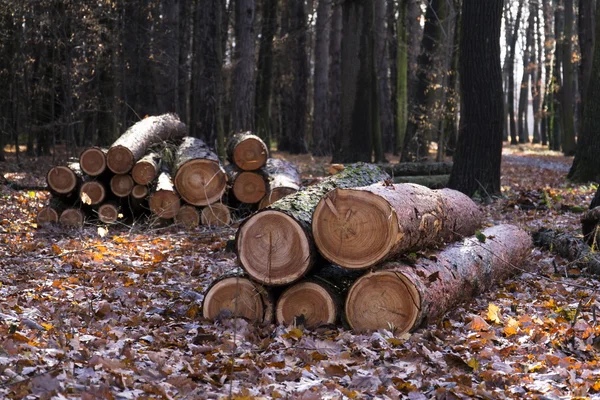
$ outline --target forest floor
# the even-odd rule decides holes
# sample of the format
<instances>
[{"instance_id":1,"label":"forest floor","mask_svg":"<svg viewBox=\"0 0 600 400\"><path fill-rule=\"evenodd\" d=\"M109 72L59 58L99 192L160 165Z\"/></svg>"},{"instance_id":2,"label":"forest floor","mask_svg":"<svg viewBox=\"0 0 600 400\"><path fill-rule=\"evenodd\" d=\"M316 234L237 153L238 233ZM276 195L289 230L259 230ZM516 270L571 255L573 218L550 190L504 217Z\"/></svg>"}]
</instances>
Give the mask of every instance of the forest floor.
<instances>
[{"instance_id":1,"label":"forest floor","mask_svg":"<svg viewBox=\"0 0 600 400\"><path fill-rule=\"evenodd\" d=\"M102 229L91 225L79 230L35 227L35 214L49 194L42 191L18 191L0 185L0 398L164 399L253 398L335 398L366 399L370 398L449 399L453 398L518 399L600 398L600 325L596 315L600 310L599 281L574 273L567 261L536 248L524 268L528 270L447 314L441 324L399 337L387 330L364 334L328 327L310 331L288 326L256 327L243 320L204 321L201 317L202 296L212 278L236 266L235 255L225 248L236 227L210 231L203 227L187 232L176 227L145 229L124 226ZM543 226L580 234L580 213L588 207L596 186L571 184L564 179L572 160L534 146L505 147L502 168L502 197L489 204L483 204L488 225L511 222L531 231ZM5 177L29 185L43 183L44 173L53 160L27 160L0 164ZM293 158L307 174L322 174L327 168L322 159Z\"/></svg>"}]
</instances>

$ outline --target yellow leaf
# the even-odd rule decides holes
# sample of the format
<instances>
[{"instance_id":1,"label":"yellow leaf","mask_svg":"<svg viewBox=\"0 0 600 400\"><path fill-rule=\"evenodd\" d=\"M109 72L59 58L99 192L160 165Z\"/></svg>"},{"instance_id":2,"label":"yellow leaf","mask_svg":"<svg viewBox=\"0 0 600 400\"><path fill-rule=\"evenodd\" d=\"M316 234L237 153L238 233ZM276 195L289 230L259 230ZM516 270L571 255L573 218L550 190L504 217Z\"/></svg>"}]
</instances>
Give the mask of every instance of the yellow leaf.
<instances>
[{"instance_id":1,"label":"yellow leaf","mask_svg":"<svg viewBox=\"0 0 600 400\"><path fill-rule=\"evenodd\" d=\"M480 366L479 362L474 358L471 358L466 364L474 370L478 370Z\"/></svg>"},{"instance_id":2,"label":"yellow leaf","mask_svg":"<svg viewBox=\"0 0 600 400\"><path fill-rule=\"evenodd\" d=\"M593 390L596 391L600 391L600 380L597 380L592 387Z\"/></svg>"},{"instance_id":3,"label":"yellow leaf","mask_svg":"<svg viewBox=\"0 0 600 400\"><path fill-rule=\"evenodd\" d=\"M41 325L47 330L51 330L53 327L53 325L49 323L43 323L42 321Z\"/></svg>"},{"instance_id":4,"label":"yellow leaf","mask_svg":"<svg viewBox=\"0 0 600 400\"><path fill-rule=\"evenodd\" d=\"M56 244L53 244L51 247L54 254L56 255L60 255L62 252L61 248Z\"/></svg>"},{"instance_id":5,"label":"yellow leaf","mask_svg":"<svg viewBox=\"0 0 600 400\"><path fill-rule=\"evenodd\" d=\"M500 309L500 308L494 304L493 303L489 303L488 307L487 320L496 323L501 323L500 314L499 315Z\"/></svg>"},{"instance_id":6,"label":"yellow leaf","mask_svg":"<svg viewBox=\"0 0 600 400\"><path fill-rule=\"evenodd\" d=\"M469 324L467 324L467 328L474 331L488 331L490 328L490 326L482 317L475 315Z\"/></svg>"},{"instance_id":7,"label":"yellow leaf","mask_svg":"<svg viewBox=\"0 0 600 400\"><path fill-rule=\"evenodd\" d=\"M387 342L393 346L398 346L402 345L405 341L400 338L392 337L391 337L387 339Z\"/></svg>"},{"instance_id":8,"label":"yellow leaf","mask_svg":"<svg viewBox=\"0 0 600 400\"><path fill-rule=\"evenodd\" d=\"M289 331L288 334L290 337L294 337L298 339L300 339L303 335L303 331L298 328L294 328Z\"/></svg>"},{"instance_id":9,"label":"yellow leaf","mask_svg":"<svg viewBox=\"0 0 600 400\"><path fill-rule=\"evenodd\" d=\"M511 317L510 316L504 327L504 332L507 337L510 336L517 334L519 326L519 325L518 321Z\"/></svg>"}]
</instances>

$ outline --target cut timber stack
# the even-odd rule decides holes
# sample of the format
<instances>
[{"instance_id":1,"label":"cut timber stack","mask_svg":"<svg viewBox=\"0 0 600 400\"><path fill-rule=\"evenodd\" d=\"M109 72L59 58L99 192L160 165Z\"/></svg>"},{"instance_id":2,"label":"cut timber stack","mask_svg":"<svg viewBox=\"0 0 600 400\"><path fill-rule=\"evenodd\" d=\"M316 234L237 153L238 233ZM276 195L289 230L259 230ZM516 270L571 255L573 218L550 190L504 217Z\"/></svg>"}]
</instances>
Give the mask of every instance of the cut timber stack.
<instances>
[{"instance_id":1,"label":"cut timber stack","mask_svg":"<svg viewBox=\"0 0 600 400\"><path fill-rule=\"evenodd\" d=\"M144 119L131 126L108 150L96 147L87 148L80 155L79 162L52 168L47 175L48 186L55 197L39 212L38 219L40 225L56 222L69 226L82 225L86 214L91 218L107 224L115 223L121 218L130 218L132 222L151 213L155 220L169 222L173 219L189 227L197 226L202 219L214 225L227 224L231 221L228 209L212 203L220 201L227 186L227 180L216 154L199 139L185 137L186 128L176 115L167 114ZM211 207L217 214L208 213L201 219L201 208L195 208L193 204ZM192 205L183 203L182 198Z\"/></svg>"},{"instance_id":2,"label":"cut timber stack","mask_svg":"<svg viewBox=\"0 0 600 400\"><path fill-rule=\"evenodd\" d=\"M247 218L240 226L236 238L236 247L240 263L246 272L256 281L269 285L284 285L292 283L307 274L314 264L317 255L311 232L312 213L322 197L333 189L354 187L367 185L390 178L376 166L368 164L355 164L346 167L343 171L301 191L287 196Z\"/></svg>"},{"instance_id":3,"label":"cut timber stack","mask_svg":"<svg viewBox=\"0 0 600 400\"><path fill-rule=\"evenodd\" d=\"M228 140L227 147L227 157L230 163L236 166L243 171L254 171L263 167L266 163L269 155L267 146L265 144L259 137L248 132L234 134L233 137Z\"/></svg>"},{"instance_id":4,"label":"cut timber stack","mask_svg":"<svg viewBox=\"0 0 600 400\"><path fill-rule=\"evenodd\" d=\"M302 183L300 174L296 166L292 163L288 161L279 159L269 158L264 169L265 174L267 178L268 186L267 193L260 202L259 207L261 209L266 207L280 199L296 192L301 189Z\"/></svg>"}]
</instances>

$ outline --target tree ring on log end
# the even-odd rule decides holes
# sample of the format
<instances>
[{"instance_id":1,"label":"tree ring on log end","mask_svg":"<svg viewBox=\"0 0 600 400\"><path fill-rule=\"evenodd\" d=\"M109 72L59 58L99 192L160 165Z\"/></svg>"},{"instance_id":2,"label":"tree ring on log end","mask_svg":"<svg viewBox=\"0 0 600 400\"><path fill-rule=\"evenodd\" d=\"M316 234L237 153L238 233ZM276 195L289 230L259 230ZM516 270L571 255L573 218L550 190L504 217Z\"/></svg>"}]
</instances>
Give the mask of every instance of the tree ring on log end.
<instances>
[{"instance_id":1,"label":"tree ring on log end","mask_svg":"<svg viewBox=\"0 0 600 400\"><path fill-rule=\"evenodd\" d=\"M102 202L106 195L104 185L98 182L94 181L84 183L81 187L80 192L80 197L81 201L85 204L92 205L96 205Z\"/></svg>"},{"instance_id":2,"label":"tree ring on log end","mask_svg":"<svg viewBox=\"0 0 600 400\"><path fill-rule=\"evenodd\" d=\"M161 190L154 193L150 196L149 201L149 207L155 215L157 215L159 218L168 219L174 218L180 209L181 203L179 196L174 192L165 190Z\"/></svg>"},{"instance_id":3,"label":"tree ring on log end","mask_svg":"<svg viewBox=\"0 0 600 400\"><path fill-rule=\"evenodd\" d=\"M67 226L76 227L80 227L83 225L84 219L83 213L78 209L71 208L65 210L62 212L59 220L62 225Z\"/></svg>"},{"instance_id":4,"label":"tree ring on log end","mask_svg":"<svg viewBox=\"0 0 600 400\"><path fill-rule=\"evenodd\" d=\"M222 280L213 285L206 294L203 304L203 316L208 319L213 320L227 310L232 317L240 317L252 321L263 322L265 315L265 306L262 295L259 291L256 285L247 279L239 277L230 277Z\"/></svg>"},{"instance_id":5,"label":"tree ring on log end","mask_svg":"<svg viewBox=\"0 0 600 400\"><path fill-rule=\"evenodd\" d=\"M311 265L311 255L309 241L304 231L297 221L284 213L274 210L268 210L255 214L240 227L236 244L240 262L251 277L261 282L272 285L282 285L292 283L306 274Z\"/></svg>"},{"instance_id":6,"label":"tree ring on log end","mask_svg":"<svg viewBox=\"0 0 600 400\"><path fill-rule=\"evenodd\" d=\"M179 210L175 217L175 223L185 226L189 228L198 226L200 223L200 216L198 210L194 206L188 205L182 205Z\"/></svg>"},{"instance_id":7,"label":"tree ring on log end","mask_svg":"<svg viewBox=\"0 0 600 400\"><path fill-rule=\"evenodd\" d=\"M142 185L147 185L153 181L156 177L156 171L155 167L151 164L146 162L139 162L134 165L131 174L133 179L137 184Z\"/></svg>"},{"instance_id":8,"label":"tree ring on log end","mask_svg":"<svg viewBox=\"0 0 600 400\"><path fill-rule=\"evenodd\" d=\"M54 166L48 173L47 177L48 185L56 192L60 194L67 194L73 191L77 184L77 177L75 173L69 168L65 166Z\"/></svg>"},{"instance_id":9,"label":"tree ring on log end","mask_svg":"<svg viewBox=\"0 0 600 400\"><path fill-rule=\"evenodd\" d=\"M258 169L265 165L268 157L268 152L264 143L257 138L249 137L238 144L235 148L233 154L233 163L241 169L247 171L257 170Z\"/></svg>"},{"instance_id":10,"label":"tree ring on log end","mask_svg":"<svg viewBox=\"0 0 600 400\"><path fill-rule=\"evenodd\" d=\"M98 214L100 221L107 224L111 224L117 221L118 217L118 209L114 205L110 204L102 204L98 210Z\"/></svg>"},{"instance_id":11,"label":"tree ring on log end","mask_svg":"<svg viewBox=\"0 0 600 400\"><path fill-rule=\"evenodd\" d=\"M201 221L203 225L220 227L227 226L231 224L231 214L229 208L225 205L220 203L216 203L207 206L202 209L201 216Z\"/></svg>"},{"instance_id":12,"label":"tree ring on log end","mask_svg":"<svg viewBox=\"0 0 600 400\"><path fill-rule=\"evenodd\" d=\"M420 311L421 298L417 289L402 273L391 271L376 271L365 275L358 279L352 286L347 296L345 306L346 319L353 330L376 330L382 328L388 329L392 327L399 333L404 333L413 328Z\"/></svg>"},{"instance_id":13,"label":"tree ring on log end","mask_svg":"<svg viewBox=\"0 0 600 400\"><path fill-rule=\"evenodd\" d=\"M91 176L98 176L104 172L107 166L106 156L102 149L93 147L85 150L81 153L80 158L80 167L82 171Z\"/></svg>"},{"instance_id":14,"label":"tree ring on log end","mask_svg":"<svg viewBox=\"0 0 600 400\"><path fill-rule=\"evenodd\" d=\"M43 207L38 213L36 221L39 226L40 224L40 226L52 223L57 223L59 219L59 216L56 210L51 207Z\"/></svg>"},{"instance_id":15,"label":"tree ring on log end","mask_svg":"<svg viewBox=\"0 0 600 400\"><path fill-rule=\"evenodd\" d=\"M211 160L203 159L194 159L187 162L179 168L175 177L174 184L181 197L188 203L199 206L204 206L218 201L222 196L226 188L227 177L219 163Z\"/></svg>"},{"instance_id":16,"label":"tree ring on log end","mask_svg":"<svg viewBox=\"0 0 600 400\"><path fill-rule=\"evenodd\" d=\"M149 191L147 186L141 185L138 184L133 187L131 194L132 197L136 199L142 199L146 197L148 195Z\"/></svg>"},{"instance_id":17,"label":"tree ring on log end","mask_svg":"<svg viewBox=\"0 0 600 400\"><path fill-rule=\"evenodd\" d=\"M111 189L114 194L119 197L124 197L128 196L131 192L135 184L132 178L129 174L117 174L112 177L110 183Z\"/></svg>"},{"instance_id":18,"label":"tree ring on log end","mask_svg":"<svg viewBox=\"0 0 600 400\"><path fill-rule=\"evenodd\" d=\"M296 318L302 316L305 318L305 323L306 327L313 328L325 324L331 324L335 323L337 319L336 304L330 293L326 289L314 282L301 282L287 289L280 297L277 303L276 312L276 319L279 324L293 324Z\"/></svg>"},{"instance_id":19,"label":"tree ring on log end","mask_svg":"<svg viewBox=\"0 0 600 400\"><path fill-rule=\"evenodd\" d=\"M336 189L328 193L318 204L313 214L312 229L315 242L321 254L332 263L351 269L363 269L376 264L385 258L397 241L399 232L397 214L388 201L379 196L366 191L347 189Z\"/></svg>"},{"instance_id":20,"label":"tree ring on log end","mask_svg":"<svg viewBox=\"0 0 600 400\"><path fill-rule=\"evenodd\" d=\"M251 172L241 172L235 179L233 186L233 192L235 197L241 202L251 204L258 203L263 198L264 198L267 191L267 185L264 178L259 174Z\"/></svg>"},{"instance_id":21,"label":"tree ring on log end","mask_svg":"<svg viewBox=\"0 0 600 400\"><path fill-rule=\"evenodd\" d=\"M110 170L116 174L125 174L129 172L133 167L135 161L134 156L128 148L118 145L110 148L107 154L107 165Z\"/></svg>"},{"instance_id":22,"label":"tree ring on log end","mask_svg":"<svg viewBox=\"0 0 600 400\"><path fill-rule=\"evenodd\" d=\"M296 193L297 191L296 189L285 187L280 187L272 190L261 200L259 205L259 209L265 208L270 205L282 198L290 194Z\"/></svg>"}]
</instances>

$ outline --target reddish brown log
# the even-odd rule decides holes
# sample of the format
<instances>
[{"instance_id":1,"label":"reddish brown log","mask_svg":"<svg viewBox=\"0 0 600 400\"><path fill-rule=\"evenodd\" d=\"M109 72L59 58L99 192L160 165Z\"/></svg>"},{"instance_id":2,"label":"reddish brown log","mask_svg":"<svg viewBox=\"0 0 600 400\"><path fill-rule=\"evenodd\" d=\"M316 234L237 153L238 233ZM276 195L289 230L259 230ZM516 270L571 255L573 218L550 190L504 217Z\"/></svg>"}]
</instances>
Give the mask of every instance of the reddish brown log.
<instances>
[{"instance_id":1,"label":"reddish brown log","mask_svg":"<svg viewBox=\"0 0 600 400\"><path fill-rule=\"evenodd\" d=\"M181 205L180 198L175 189L172 182L171 176L168 171L165 170L160 173L153 191L149 198L149 206L153 214L163 219L170 219L176 217Z\"/></svg>"},{"instance_id":2,"label":"reddish brown log","mask_svg":"<svg viewBox=\"0 0 600 400\"><path fill-rule=\"evenodd\" d=\"M274 301L272 295L263 287L240 275L232 274L228 274L214 281L208 289L203 300L203 317L212 320L235 317L241 317L253 322L268 324L272 323L274 312Z\"/></svg>"},{"instance_id":3,"label":"reddish brown log","mask_svg":"<svg viewBox=\"0 0 600 400\"><path fill-rule=\"evenodd\" d=\"M107 168L106 155L109 150L97 147L91 147L84 150L80 155L79 161L81 169L83 172L90 176L99 176L104 173Z\"/></svg>"},{"instance_id":4,"label":"reddish brown log","mask_svg":"<svg viewBox=\"0 0 600 400\"><path fill-rule=\"evenodd\" d=\"M438 245L467 236L472 235L482 222L483 215L478 206L466 195L450 189L432 190L416 184L383 184L379 183L367 187L340 189L336 189L324 196L317 206L313 215L312 229L315 242L321 254L332 263L351 269L364 269L396 256L407 252Z\"/></svg>"},{"instance_id":5,"label":"reddish brown log","mask_svg":"<svg viewBox=\"0 0 600 400\"><path fill-rule=\"evenodd\" d=\"M100 221L106 224L112 224L118 221L120 210L120 206L115 202L109 202L101 205L98 210L98 217Z\"/></svg>"},{"instance_id":6,"label":"reddish brown log","mask_svg":"<svg viewBox=\"0 0 600 400\"><path fill-rule=\"evenodd\" d=\"M104 186L101 182L95 181L88 181L81 186L79 196L82 203L88 205L97 205L103 202L106 197L106 190Z\"/></svg>"},{"instance_id":7,"label":"reddish brown log","mask_svg":"<svg viewBox=\"0 0 600 400\"><path fill-rule=\"evenodd\" d=\"M268 150L266 145L258 136L254 135L249 132L235 134L228 140L227 147L227 156L229 161L240 169L246 171L252 171L260 169L266 164L268 156Z\"/></svg>"},{"instance_id":8,"label":"reddish brown log","mask_svg":"<svg viewBox=\"0 0 600 400\"><path fill-rule=\"evenodd\" d=\"M68 207L61 199L53 197L49 201L46 206L45 206L39 210L36 220L38 226L42 226L50 224L54 224L59 222L59 218L62 212Z\"/></svg>"},{"instance_id":9,"label":"reddish brown log","mask_svg":"<svg viewBox=\"0 0 600 400\"><path fill-rule=\"evenodd\" d=\"M143 158L136 162L133 168L131 173L132 177L136 184L143 185L148 185L154 181L158 174L160 170L161 164L161 159L159 154L155 153L148 153Z\"/></svg>"},{"instance_id":10,"label":"reddish brown log","mask_svg":"<svg viewBox=\"0 0 600 400\"><path fill-rule=\"evenodd\" d=\"M178 212L175 217L175 223L190 228L198 226L200 223L200 213L196 207L191 205L185 205L181 206Z\"/></svg>"},{"instance_id":11,"label":"reddish brown log","mask_svg":"<svg viewBox=\"0 0 600 400\"><path fill-rule=\"evenodd\" d=\"M46 178L49 189L54 193L58 195L68 196L75 192L83 177L83 173L81 170L79 163L71 163L66 166L56 166L50 169L50 170L47 174Z\"/></svg>"},{"instance_id":12,"label":"reddish brown log","mask_svg":"<svg viewBox=\"0 0 600 400\"><path fill-rule=\"evenodd\" d=\"M84 213L80 209L72 208L66 208L61 214L59 220L60 224L64 226L73 227L82 227L84 223Z\"/></svg>"},{"instance_id":13,"label":"reddish brown log","mask_svg":"<svg viewBox=\"0 0 600 400\"><path fill-rule=\"evenodd\" d=\"M227 183L227 177L222 167L216 154L210 150L203 141L197 138L189 137L185 137L177 150L174 170L175 176L174 183L179 194L187 203L198 206L204 206L218 201L222 196L226 189Z\"/></svg>"},{"instance_id":14,"label":"reddish brown log","mask_svg":"<svg viewBox=\"0 0 600 400\"><path fill-rule=\"evenodd\" d=\"M165 114L164 115L149 117L138 122L132 126L112 144L108 151L107 158L107 167L116 174L124 174L129 172L137 161L145 154L149 146L168 140L173 139L181 138L186 135L187 128L179 119L175 114Z\"/></svg>"},{"instance_id":15,"label":"reddish brown log","mask_svg":"<svg viewBox=\"0 0 600 400\"><path fill-rule=\"evenodd\" d=\"M110 185L112 193L118 197L127 197L131 193L133 188L135 184L130 174L118 174L111 177Z\"/></svg>"},{"instance_id":16,"label":"reddish brown log","mask_svg":"<svg viewBox=\"0 0 600 400\"><path fill-rule=\"evenodd\" d=\"M529 234L516 226L508 225L499 225L485 230L477 237L471 237L460 243L453 244L431 257L421 257L413 266L398 261L385 263L357 280L350 290L346 299L345 310L347 321L354 330L373 330L393 327L400 334L440 320L444 314L463 302L486 291L499 282L520 271L521 265L531 253L532 243Z\"/></svg>"},{"instance_id":17,"label":"reddish brown log","mask_svg":"<svg viewBox=\"0 0 600 400\"><path fill-rule=\"evenodd\" d=\"M202 225L206 225L212 227L218 227L229 226L231 223L231 214L229 208L225 205L221 203L214 203L203 208L201 214L201 221Z\"/></svg>"},{"instance_id":18,"label":"reddish brown log","mask_svg":"<svg viewBox=\"0 0 600 400\"><path fill-rule=\"evenodd\" d=\"M302 183L300 174L295 164L289 162L284 160L270 158L267 161L264 171L267 177L268 187L267 193L260 202L259 207L260 209L264 208L282 198L290 194L297 192L301 187Z\"/></svg>"},{"instance_id":19,"label":"reddish brown log","mask_svg":"<svg viewBox=\"0 0 600 400\"><path fill-rule=\"evenodd\" d=\"M247 204L255 204L261 201L261 200L265 195L267 191L267 183L265 177L262 173L237 170L230 170L229 179L232 184L232 191L234 196L239 202Z\"/></svg>"}]
</instances>

